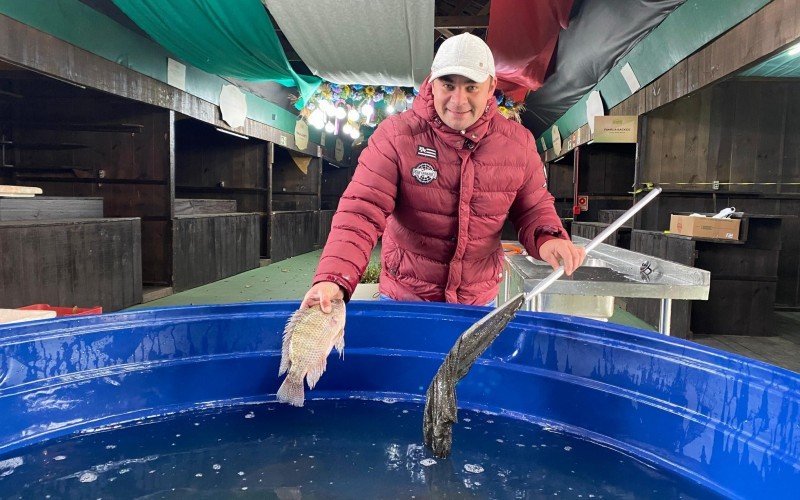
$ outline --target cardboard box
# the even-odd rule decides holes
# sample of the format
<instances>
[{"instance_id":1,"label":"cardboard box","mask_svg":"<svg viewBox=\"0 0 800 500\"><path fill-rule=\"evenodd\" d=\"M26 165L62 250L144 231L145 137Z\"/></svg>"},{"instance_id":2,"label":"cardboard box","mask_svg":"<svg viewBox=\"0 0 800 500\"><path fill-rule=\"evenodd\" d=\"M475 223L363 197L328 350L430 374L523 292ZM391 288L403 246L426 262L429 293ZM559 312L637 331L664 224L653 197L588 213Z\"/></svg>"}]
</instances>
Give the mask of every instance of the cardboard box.
<instances>
[{"instance_id":1,"label":"cardboard box","mask_svg":"<svg viewBox=\"0 0 800 500\"><path fill-rule=\"evenodd\" d=\"M724 218L716 219L709 217L686 216L680 215L671 215L670 228L670 233L679 234L688 236L717 239L726 239L737 240L739 235L740 219L728 219Z\"/></svg>"}]
</instances>

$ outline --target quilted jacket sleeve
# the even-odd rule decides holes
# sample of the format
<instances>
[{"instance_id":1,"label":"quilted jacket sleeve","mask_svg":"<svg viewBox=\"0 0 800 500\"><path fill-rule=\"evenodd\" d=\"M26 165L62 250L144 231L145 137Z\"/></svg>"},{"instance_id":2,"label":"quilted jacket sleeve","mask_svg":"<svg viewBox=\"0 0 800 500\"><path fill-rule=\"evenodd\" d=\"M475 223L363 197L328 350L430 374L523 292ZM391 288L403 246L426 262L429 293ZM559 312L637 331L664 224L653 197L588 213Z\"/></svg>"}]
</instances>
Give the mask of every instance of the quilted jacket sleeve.
<instances>
[{"instance_id":1,"label":"quilted jacket sleeve","mask_svg":"<svg viewBox=\"0 0 800 500\"><path fill-rule=\"evenodd\" d=\"M529 254L538 259L539 255L538 249L548 240L559 238L570 240L554 207L554 199L547 189L543 166L531 134L527 132L526 137L526 171L525 180L517 194L510 211L510 217L518 233L518 238Z\"/></svg>"},{"instance_id":2,"label":"quilted jacket sleeve","mask_svg":"<svg viewBox=\"0 0 800 500\"><path fill-rule=\"evenodd\" d=\"M369 140L368 145L361 154L353 177L341 198L332 222L332 227L313 280L314 284L324 281L334 282L342 287L348 300L366 268L378 238L384 231L387 217L393 212L397 193L399 160L393 142L396 135L394 120L390 119L381 123Z\"/></svg>"}]
</instances>

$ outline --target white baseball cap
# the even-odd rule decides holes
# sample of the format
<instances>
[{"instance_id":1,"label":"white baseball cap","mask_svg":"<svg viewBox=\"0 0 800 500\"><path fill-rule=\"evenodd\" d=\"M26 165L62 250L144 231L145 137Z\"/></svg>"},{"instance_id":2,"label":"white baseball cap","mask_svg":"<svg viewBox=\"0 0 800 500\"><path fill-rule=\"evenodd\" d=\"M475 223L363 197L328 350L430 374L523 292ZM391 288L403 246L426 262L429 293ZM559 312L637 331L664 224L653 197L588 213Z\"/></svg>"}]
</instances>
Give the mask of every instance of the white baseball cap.
<instances>
[{"instance_id":1,"label":"white baseball cap","mask_svg":"<svg viewBox=\"0 0 800 500\"><path fill-rule=\"evenodd\" d=\"M464 33L447 39L440 46L433 60L430 77L431 81L444 75L460 75L481 84L490 76L495 77L495 69L493 56L489 47L481 38L468 33Z\"/></svg>"}]
</instances>

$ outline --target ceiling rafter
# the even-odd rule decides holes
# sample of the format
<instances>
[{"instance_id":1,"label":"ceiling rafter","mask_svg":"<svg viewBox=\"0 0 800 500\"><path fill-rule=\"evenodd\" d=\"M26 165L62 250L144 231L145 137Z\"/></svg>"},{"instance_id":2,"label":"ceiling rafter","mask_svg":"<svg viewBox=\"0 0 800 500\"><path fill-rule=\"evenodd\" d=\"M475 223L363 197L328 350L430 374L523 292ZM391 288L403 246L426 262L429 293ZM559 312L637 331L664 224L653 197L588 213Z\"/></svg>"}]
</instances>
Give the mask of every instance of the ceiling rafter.
<instances>
[{"instance_id":1,"label":"ceiling rafter","mask_svg":"<svg viewBox=\"0 0 800 500\"><path fill-rule=\"evenodd\" d=\"M489 16L436 16L434 20L434 26L437 30L441 28L448 29L465 29L484 28L488 27Z\"/></svg>"}]
</instances>

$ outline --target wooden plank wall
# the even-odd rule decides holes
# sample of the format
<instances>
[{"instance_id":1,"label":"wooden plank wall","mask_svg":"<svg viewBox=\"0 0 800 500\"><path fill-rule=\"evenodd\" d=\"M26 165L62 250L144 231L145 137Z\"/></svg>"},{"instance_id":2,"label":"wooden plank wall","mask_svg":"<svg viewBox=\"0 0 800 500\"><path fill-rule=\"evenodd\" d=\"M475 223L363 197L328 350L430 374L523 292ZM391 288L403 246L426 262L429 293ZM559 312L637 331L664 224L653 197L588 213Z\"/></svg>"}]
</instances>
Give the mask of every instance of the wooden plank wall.
<instances>
[{"instance_id":1,"label":"wooden plank wall","mask_svg":"<svg viewBox=\"0 0 800 500\"><path fill-rule=\"evenodd\" d=\"M654 231L633 230L631 234L631 243L630 247L632 251L664 259L691 267L695 267L695 240L669 237L662 232ZM671 335L680 338L692 338L691 321L692 302L683 300L672 300ZM660 318L660 299L641 299L627 298L626 300L627 311L658 329Z\"/></svg>"},{"instance_id":2,"label":"wooden plank wall","mask_svg":"<svg viewBox=\"0 0 800 500\"><path fill-rule=\"evenodd\" d=\"M563 159L556 162L549 162L546 166L548 178L548 189L555 199L555 206L558 215L563 218L572 218L573 192L573 167L572 152Z\"/></svg>"},{"instance_id":3,"label":"wooden plank wall","mask_svg":"<svg viewBox=\"0 0 800 500\"><path fill-rule=\"evenodd\" d=\"M171 192L169 143L170 139L169 111L145 105L87 89L83 90L28 72L3 71L0 80L24 98L16 99L10 113L0 118L1 125L17 145L9 161L13 164L11 183L41 186L45 195L79 197L103 197L105 217L141 217L142 279L148 283L170 284L171 278L169 266Z\"/></svg>"},{"instance_id":4,"label":"wooden plank wall","mask_svg":"<svg viewBox=\"0 0 800 500\"><path fill-rule=\"evenodd\" d=\"M186 119L176 122L176 196L182 198L232 199L236 201L238 211L244 213L257 213L259 217L260 238L261 244L260 255L264 256L268 255L269 208L268 201L268 143L254 139L246 140L222 133L207 125L190 119Z\"/></svg>"},{"instance_id":5,"label":"wooden plank wall","mask_svg":"<svg viewBox=\"0 0 800 500\"><path fill-rule=\"evenodd\" d=\"M606 223L573 221L571 228L573 236L578 236L592 240L610 225ZM627 227L622 227L612 233L604 242L606 244L626 249L630 249L631 232L631 228Z\"/></svg>"},{"instance_id":6,"label":"wooden plank wall","mask_svg":"<svg viewBox=\"0 0 800 500\"><path fill-rule=\"evenodd\" d=\"M176 199L174 205L174 216L187 215L210 215L217 214L238 213L236 199Z\"/></svg>"},{"instance_id":7,"label":"wooden plank wall","mask_svg":"<svg viewBox=\"0 0 800 500\"><path fill-rule=\"evenodd\" d=\"M275 262L315 250L317 246L317 242L319 235L319 211L310 211L273 212L273 224L271 234L271 260Z\"/></svg>"},{"instance_id":8,"label":"wooden plank wall","mask_svg":"<svg viewBox=\"0 0 800 500\"><path fill-rule=\"evenodd\" d=\"M326 161L323 164L321 192L321 209L326 210L335 210L338 206L339 199L345 190L351 179L355 169L354 167L337 168Z\"/></svg>"},{"instance_id":9,"label":"wooden plank wall","mask_svg":"<svg viewBox=\"0 0 800 500\"><path fill-rule=\"evenodd\" d=\"M173 287L177 292L212 282L259 267L259 253L260 243L259 216L255 214L238 214L183 216L176 216L173 225L174 276Z\"/></svg>"},{"instance_id":10,"label":"wooden plank wall","mask_svg":"<svg viewBox=\"0 0 800 500\"><path fill-rule=\"evenodd\" d=\"M0 221L73 219L94 218L103 218L103 198L82 198L60 197L37 196L33 198L0 198Z\"/></svg>"},{"instance_id":11,"label":"wooden plank wall","mask_svg":"<svg viewBox=\"0 0 800 500\"><path fill-rule=\"evenodd\" d=\"M273 197L272 210L277 211L292 211L319 210L320 206L321 171L321 159L313 159L308 166L307 173L303 173L291 157L288 151L284 148L275 146L272 170L272 193Z\"/></svg>"},{"instance_id":12,"label":"wooden plank wall","mask_svg":"<svg viewBox=\"0 0 800 500\"><path fill-rule=\"evenodd\" d=\"M764 58L789 47L800 39L800 9L796 0L777 0L770 2L761 9L716 39L677 64L673 68L651 83L645 86L611 110L611 115L642 115L717 82Z\"/></svg>"},{"instance_id":13,"label":"wooden plank wall","mask_svg":"<svg viewBox=\"0 0 800 500\"><path fill-rule=\"evenodd\" d=\"M787 215L783 222L776 303L792 307L800 306L800 239L794 237L800 230L800 132L800 82L777 80L732 80L707 89L648 114L643 156L639 177L640 181L664 184L665 192L642 212L636 227L653 230L668 229L670 213L679 212L716 212L728 206L735 206L738 210L753 213ZM715 179L721 183L719 190L712 190Z\"/></svg>"},{"instance_id":14,"label":"wooden plank wall","mask_svg":"<svg viewBox=\"0 0 800 500\"><path fill-rule=\"evenodd\" d=\"M326 242L332 226L332 221L335 211L333 210L320 210L319 215L319 234L317 243L319 247L323 247Z\"/></svg>"},{"instance_id":15,"label":"wooden plank wall","mask_svg":"<svg viewBox=\"0 0 800 500\"><path fill-rule=\"evenodd\" d=\"M635 145L629 144L592 144L579 147L579 194L589 196L589 209L575 217L576 220L595 222L599 220L600 210L619 209L628 209L631 205L631 193L634 180L635 158ZM547 166L548 176L548 188L555 199L556 210L560 217L571 218L574 194L573 189L574 159L575 150L557 162L549 162Z\"/></svg>"},{"instance_id":16,"label":"wooden plank wall","mask_svg":"<svg viewBox=\"0 0 800 500\"><path fill-rule=\"evenodd\" d=\"M0 308L14 308L43 302L52 306L85 307L102 306L105 312L115 311L140 303L142 299L141 244L140 220L129 219L101 219L65 221L34 221L0 222Z\"/></svg>"},{"instance_id":17,"label":"wooden plank wall","mask_svg":"<svg viewBox=\"0 0 800 500\"><path fill-rule=\"evenodd\" d=\"M589 195L588 211L580 213L575 219L582 221L599 221L599 210L626 209L631 206L631 193L634 180L635 158L635 144L593 144L580 147L579 195Z\"/></svg>"}]
</instances>

